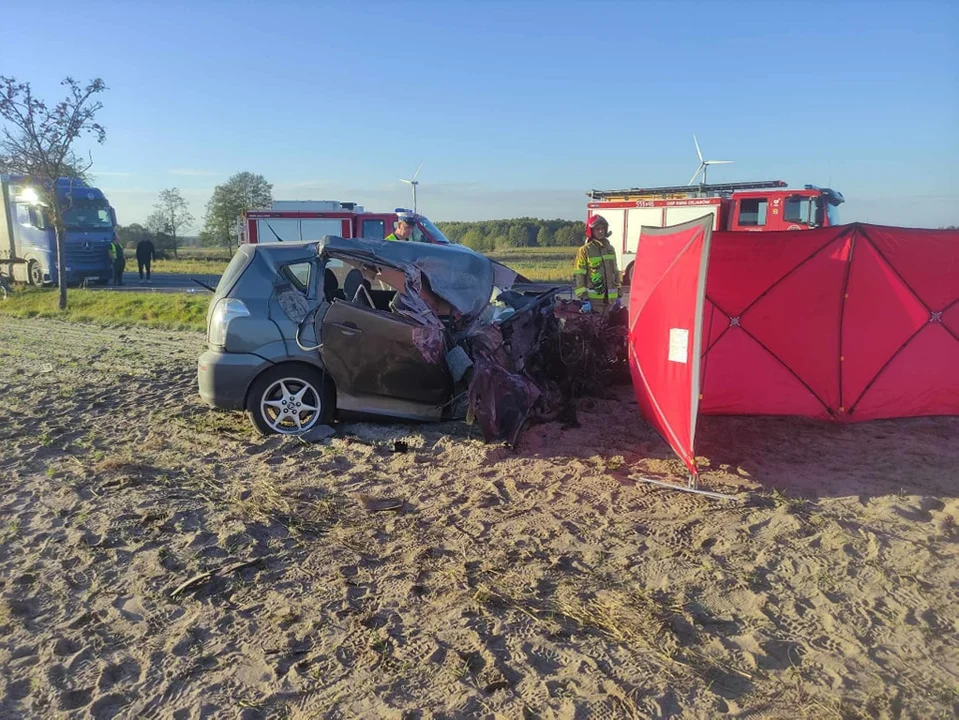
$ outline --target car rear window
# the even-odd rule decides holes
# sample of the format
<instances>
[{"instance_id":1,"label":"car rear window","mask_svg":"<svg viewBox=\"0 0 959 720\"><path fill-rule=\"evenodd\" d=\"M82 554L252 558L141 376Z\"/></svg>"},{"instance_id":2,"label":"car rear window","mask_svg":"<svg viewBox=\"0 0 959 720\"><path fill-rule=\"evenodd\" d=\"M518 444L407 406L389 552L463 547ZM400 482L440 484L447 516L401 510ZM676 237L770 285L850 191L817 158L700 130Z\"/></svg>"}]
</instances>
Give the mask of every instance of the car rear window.
<instances>
[{"instance_id":1,"label":"car rear window","mask_svg":"<svg viewBox=\"0 0 959 720\"><path fill-rule=\"evenodd\" d=\"M216 296L222 296L227 294L249 263L252 258L253 253L249 248L241 247L233 257L221 277L216 289Z\"/></svg>"}]
</instances>

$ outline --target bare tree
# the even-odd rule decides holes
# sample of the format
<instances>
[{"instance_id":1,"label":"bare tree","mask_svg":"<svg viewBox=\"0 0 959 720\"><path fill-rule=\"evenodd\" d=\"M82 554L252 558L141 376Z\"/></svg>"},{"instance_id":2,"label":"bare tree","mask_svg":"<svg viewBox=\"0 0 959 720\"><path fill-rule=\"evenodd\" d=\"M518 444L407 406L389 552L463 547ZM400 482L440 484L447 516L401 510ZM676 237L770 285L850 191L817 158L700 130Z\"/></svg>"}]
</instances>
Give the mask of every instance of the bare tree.
<instances>
[{"instance_id":1,"label":"bare tree","mask_svg":"<svg viewBox=\"0 0 959 720\"><path fill-rule=\"evenodd\" d=\"M65 310L67 303L66 273L64 260L66 231L63 220L63 210L56 188L59 178L82 179L92 162L85 163L74 154L71 146L81 135L90 134L102 145L106 137L105 128L94 119L103 104L95 97L107 89L102 79L94 79L84 86L69 76L60 84L68 88L67 97L52 108L34 95L30 84L18 82L15 78L0 75L0 116L5 122L0 140L0 166L30 178L41 201L50 208L56 238L59 293L59 308Z\"/></svg>"},{"instance_id":2,"label":"bare tree","mask_svg":"<svg viewBox=\"0 0 959 720\"><path fill-rule=\"evenodd\" d=\"M172 239L172 247L175 257L177 257L178 241L178 231L182 228L188 228L194 225L195 219L189 211L187 203L177 187L160 191L158 202L154 205L155 213L148 218L148 225L159 225L152 230L168 233Z\"/></svg>"}]
</instances>

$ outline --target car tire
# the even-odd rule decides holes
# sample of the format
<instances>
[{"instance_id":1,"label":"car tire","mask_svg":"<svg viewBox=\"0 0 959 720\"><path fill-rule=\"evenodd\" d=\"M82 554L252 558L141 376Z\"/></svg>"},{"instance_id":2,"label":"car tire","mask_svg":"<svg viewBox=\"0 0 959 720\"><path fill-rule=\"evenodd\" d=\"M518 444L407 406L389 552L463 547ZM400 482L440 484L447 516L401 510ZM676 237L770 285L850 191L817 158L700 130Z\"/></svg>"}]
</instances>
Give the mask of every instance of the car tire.
<instances>
[{"instance_id":1,"label":"car tire","mask_svg":"<svg viewBox=\"0 0 959 720\"><path fill-rule=\"evenodd\" d=\"M252 383L247 398L247 412L255 429L262 435L283 434L298 434L332 421L335 409L335 391L329 378L317 370L305 365L289 364L274 367L264 372Z\"/></svg>"}]
</instances>

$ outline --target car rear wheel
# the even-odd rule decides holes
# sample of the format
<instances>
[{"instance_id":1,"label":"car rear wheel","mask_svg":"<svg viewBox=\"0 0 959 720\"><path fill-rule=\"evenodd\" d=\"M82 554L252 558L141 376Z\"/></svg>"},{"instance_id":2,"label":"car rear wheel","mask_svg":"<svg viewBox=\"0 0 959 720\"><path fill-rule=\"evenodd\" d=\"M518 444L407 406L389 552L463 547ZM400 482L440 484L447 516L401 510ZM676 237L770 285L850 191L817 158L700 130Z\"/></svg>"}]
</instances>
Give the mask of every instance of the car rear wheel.
<instances>
[{"instance_id":1,"label":"car rear wheel","mask_svg":"<svg viewBox=\"0 0 959 720\"><path fill-rule=\"evenodd\" d=\"M335 393L331 382L317 371L303 365L291 365L272 368L259 376L252 385L247 400L247 411L254 426L261 434L298 434L319 425L331 423L334 413Z\"/></svg>"}]
</instances>

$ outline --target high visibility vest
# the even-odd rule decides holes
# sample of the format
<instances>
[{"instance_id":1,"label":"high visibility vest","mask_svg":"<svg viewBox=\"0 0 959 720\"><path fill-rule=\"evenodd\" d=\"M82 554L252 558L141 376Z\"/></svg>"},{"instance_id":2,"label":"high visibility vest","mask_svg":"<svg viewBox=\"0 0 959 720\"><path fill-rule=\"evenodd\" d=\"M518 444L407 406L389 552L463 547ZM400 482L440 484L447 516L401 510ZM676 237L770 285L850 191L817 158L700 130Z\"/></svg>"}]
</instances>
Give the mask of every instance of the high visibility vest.
<instances>
[{"instance_id":1,"label":"high visibility vest","mask_svg":"<svg viewBox=\"0 0 959 720\"><path fill-rule=\"evenodd\" d=\"M608 242L599 242L595 240L589 240L581 246L577 254L573 274L574 291L577 298L583 300L613 302L619 297L620 280L614 250Z\"/></svg>"},{"instance_id":2,"label":"high visibility vest","mask_svg":"<svg viewBox=\"0 0 959 720\"><path fill-rule=\"evenodd\" d=\"M115 262L120 259L124 258L123 250L122 246L117 243L111 243L108 250L109 255L111 259Z\"/></svg>"}]
</instances>

